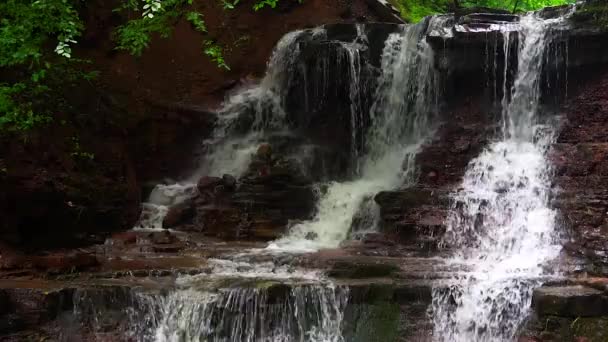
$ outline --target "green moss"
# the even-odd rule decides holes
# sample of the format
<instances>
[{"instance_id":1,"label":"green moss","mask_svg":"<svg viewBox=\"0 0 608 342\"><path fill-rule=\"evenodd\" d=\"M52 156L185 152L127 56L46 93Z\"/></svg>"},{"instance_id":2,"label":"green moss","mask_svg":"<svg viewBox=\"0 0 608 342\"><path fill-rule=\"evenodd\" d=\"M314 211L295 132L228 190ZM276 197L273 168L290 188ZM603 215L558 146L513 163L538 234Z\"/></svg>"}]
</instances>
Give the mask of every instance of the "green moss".
<instances>
[{"instance_id":1,"label":"green moss","mask_svg":"<svg viewBox=\"0 0 608 342\"><path fill-rule=\"evenodd\" d=\"M601 318L578 318L571 323L569 327L575 337L585 337L591 342L604 342L608 341L608 317Z\"/></svg>"},{"instance_id":2,"label":"green moss","mask_svg":"<svg viewBox=\"0 0 608 342\"><path fill-rule=\"evenodd\" d=\"M608 317L586 317L570 318L554 316L546 316L535 320L529 324L526 333L523 335L541 337L543 341L556 342L558 341L563 342L584 340L590 342L604 342L608 341Z\"/></svg>"},{"instance_id":3,"label":"green moss","mask_svg":"<svg viewBox=\"0 0 608 342\"><path fill-rule=\"evenodd\" d=\"M399 9L403 18L408 21L413 23L418 22L427 16L452 11L456 8L456 2L462 9L471 8L483 8L503 10L510 12L518 12L536 10L551 6L557 6L575 2L572 0L460 0L456 1L452 0L389 0L395 7Z\"/></svg>"},{"instance_id":4,"label":"green moss","mask_svg":"<svg viewBox=\"0 0 608 342\"><path fill-rule=\"evenodd\" d=\"M608 3L601 1L592 1L588 3L579 7L572 17L572 20L580 24L586 24L590 26L601 27L599 28L608 29Z\"/></svg>"},{"instance_id":5,"label":"green moss","mask_svg":"<svg viewBox=\"0 0 608 342\"><path fill-rule=\"evenodd\" d=\"M397 304L389 302L381 302L364 306L360 308L361 311L352 327L352 342L389 342L397 340L399 332L399 323L400 309Z\"/></svg>"}]
</instances>

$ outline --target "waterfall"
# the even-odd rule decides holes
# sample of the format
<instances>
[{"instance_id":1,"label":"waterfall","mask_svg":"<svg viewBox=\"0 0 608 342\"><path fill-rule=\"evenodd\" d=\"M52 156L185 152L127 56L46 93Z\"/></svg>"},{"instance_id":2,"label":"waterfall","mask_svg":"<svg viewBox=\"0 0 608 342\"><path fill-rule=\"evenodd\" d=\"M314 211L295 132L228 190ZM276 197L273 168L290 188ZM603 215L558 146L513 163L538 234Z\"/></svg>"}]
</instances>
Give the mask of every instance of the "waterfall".
<instances>
[{"instance_id":1,"label":"waterfall","mask_svg":"<svg viewBox=\"0 0 608 342\"><path fill-rule=\"evenodd\" d=\"M141 293L136 295L135 303L131 310L131 319L135 324L130 333L142 341L171 342L176 341L251 342L289 342L293 341L322 342L342 342L341 334L343 313L346 305L348 290L327 285L299 285L271 288L264 288L262 283L261 287L240 287L209 290L192 288L174 291L165 296Z\"/></svg>"},{"instance_id":2,"label":"waterfall","mask_svg":"<svg viewBox=\"0 0 608 342\"><path fill-rule=\"evenodd\" d=\"M518 40L517 73L511 91L503 93L502 135L500 140L490 144L478 157L470 162L459 190L453 194L453 206L447 222L446 243L457 250L452 261L465 269L448 288L437 287L433 291L434 338L438 341L462 342L481 341L511 341L516 339L518 330L528 314L533 289L541 284L544 273L543 266L556 257L561 250L556 237L555 211L550 206L551 184L551 166L547 158L547 151L553 140L555 127L540 115L541 79L544 58L553 36L564 24L564 18L544 20L535 14L529 14L521 18ZM510 32L505 32L503 38L505 42L505 64L509 64ZM508 66L503 70L506 77Z\"/></svg>"},{"instance_id":3,"label":"waterfall","mask_svg":"<svg viewBox=\"0 0 608 342\"><path fill-rule=\"evenodd\" d=\"M278 42L268 63L267 73L259 84L240 90L228 98L219 112L217 121L211 137L203 142L204 158L200 167L182 182L167 185L161 184L154 187L147 201L142 206L142 214L135 228L144 229L162 229L162 221L170 206L177 204L190 197L194 193L196 182L201 175L217 175L230 174L238 177L245 172L255 151L264 138L264 132L271 130L279 131L286 130L286 115L284 109L285 91L292 81L290 70L299 57L298 41L304 36L304 31L295 31L287 34ZM325 34L321 28L312 31L312 36Z\"/></svg>"},{"instance_id":4,"label":"waterfall","mask_svg":"<svg viewBox=\"0 0 608 342\"><path fill-rule=\"evenodd\" d=\"M365 137L364 154L359 158L360 174L357 179L345 182L330 182L317 205L317 213L312 220L292 226L286 236L269 245L269 249L281 251L312 251L324 248L335 248L348 237L353 225L353 219L360 212L376 215L377 211L373 202L373 197L376 193L412 183L415 179L415 166L414 159L424 141L432 135L431 121L437 110L438 85L432 49L425 40L426 31L437 26L437 18L430 18L425 22L415 25L404 27L401 33L391 34L385 44L382 59L382 71L371 112L371 123ZM359 222L374 224L377 220L368 217L359 218ZM351 70L358 70L356 58L351 58ZM374 227L356 227L359 231L369 229ZM350 53L351 57L359 54Z\"/></svg>"}]
</instances>

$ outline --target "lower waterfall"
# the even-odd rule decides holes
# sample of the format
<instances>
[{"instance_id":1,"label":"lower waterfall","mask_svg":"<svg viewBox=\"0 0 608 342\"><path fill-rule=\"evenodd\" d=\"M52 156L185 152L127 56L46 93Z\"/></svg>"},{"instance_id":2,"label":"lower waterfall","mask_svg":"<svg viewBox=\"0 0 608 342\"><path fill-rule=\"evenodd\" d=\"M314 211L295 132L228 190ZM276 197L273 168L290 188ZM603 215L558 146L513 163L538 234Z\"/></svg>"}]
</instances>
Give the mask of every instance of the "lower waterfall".
<instances>
[{"instance_id":1,"label":"lower waterfall","mask_svg":"<svg viewBox=\"0 0 608 342\"><path fill-rule=\"evenodd\" d=\"M461 265L464 271L456 276L447 288L437 287L433 293L434 340L450 342L495 341L511 341L516 339L518 330L528 315L533 289L541 285L544 273L543 266L558 256L561 249L556 236L556 212L550 207L551 187L551 166L546 157L556 128L550 121L540 115L541 82L545 56L553 36L564 24L564 18L544 20L535 14L529 14L521 18L518 40L517 72L511 92L504 93L502 123L502 138L489 146L469 164L461 187L453 196L453 205L447 224L446 243L457 250L451 262ZM509 44L511 32L504 34L505 44Z\"/></svg>"},{"instance_id":2,"label":"lower waterfall","mask_svg":"<svg viewBox=\"0 0 608 342\"><path fill-rule=\"evenodd\" d=\"M342 342L342 320L347 298L348 290L328 285L308 284L310 285L295 285L288 288L266 289L262 287L242 287L226 288L215 291L194 289L190 288L176 291L161 297L144 294L137 295L132 320L138 324L131 334L145 341L170 342L179 341L272 342L306 341L315 342ZM137 311L146 312L143 318Z\"/></svg>"}]
</instances>

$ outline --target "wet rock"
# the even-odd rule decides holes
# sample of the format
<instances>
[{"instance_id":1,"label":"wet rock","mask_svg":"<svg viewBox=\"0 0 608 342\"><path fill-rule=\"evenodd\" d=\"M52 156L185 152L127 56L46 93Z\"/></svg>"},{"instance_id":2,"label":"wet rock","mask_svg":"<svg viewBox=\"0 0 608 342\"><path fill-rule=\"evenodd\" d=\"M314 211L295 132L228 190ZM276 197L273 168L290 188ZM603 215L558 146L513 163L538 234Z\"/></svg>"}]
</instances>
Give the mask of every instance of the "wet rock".
<instances>
[{"instance_id":1,"label":"wet rock","mask_svg":"<svg viewBox=\"0 0 608 342\"><path fill-rule=\"evenodd\" d=\"M379 193L374 199L380 207L381 220L380 225L382 232L390 236L402 245L420 253L427 254L436 250L440 238L445 230L444 222L447 216L447 208L449 199L447 191L429 188L416 187L397 191L387 191Z\"/></svg>"},{"instance_id":2,"label":"wet rock","mask_svg":"<svg viewBox=\"0 0 608 342\"><path fill-rule=\"evenodd\" d=\"M209 236L230 240L270 240L278 238L286 229L289 221L308 219L314 210L315 198L312 181L304 175L298 163L292 159L273 156L272 147L268 144L262 144L245 173L237 182L234 177L227 175L221 178L202 177L198 185L199 192L192 200L193 215L178 216L186 218L172 227L177 230L202 232Z\"/></svg>"},{"instance_id":3,"label":"wet rock","mask_svg":"<svg viewBox=\"0 0 608 342\"><path fill-rule=\"evenodd\" d=\"M258 148L256 153L256 157L260 160L262 161L269 162L272 160L272 148L270 144L261 144Z\"/></svg>"},{"instance_id":4,"label":"wet rock","mask_svg":"<svg viewBox=\"0 0 608 342\"><path fill-rule=\"evenodd\" d=\"M32 282L30 286L15 288L7 288L3 290L7 295L11 304L11 312L17 320L21 321L23 325L34 326L55 319L60 312L67 309L71 309L74 290L67 288L60 289L36 288L36 282Z\"/></svg>"},{"instance_id":5,"label":"wet rock","mask_svg":"<svg viewBox=\"0 0 608 342\"><path fill-rule=\"evenodd\" d=\"M237 183L236 179L234 176L226 174L225 173L222 177L222 186L223 184L225 190L229 191L233 191L236 189Z\"/></svg>"},{"instance_id":6,"label":"wet rock","mask_svg":"<svg viewBox=\"0 0 608 342\"><path fill-rule=\"evenodd\" d=\"M77 252L67 253L56 252L57 253L41 256L34 256L30 258L33 267L44 270L63 273L64 272L82 271L100 265L95 254Z\"/></svg>"},{"instance_id":7,"label":"wet rock","mask_svg":"<svg viewBox=\"0 0 608 342\"><path fill-rule=\"evenodd\" d=\"M318 236L318 234L314 232L308 232L305 237L305 239L310 240L315 240Z\"/></svg>"},{"instance_id":8,"label":"wet rock","mask_svg":"<svg viewBox=\"0 0 608 342\"><path fill-rule=\"evenodd\" d=\"M26 328L26 324L20 316L16 314L7 314L0 317L0 334L8 334L17 332L22 330Z\"/></svg>"},{"instance_id":9,"label":"wet rock","mask_svg":"<svg viewBox=\"0 0 608 342\"><path fill-rule=\"evenodd\" d=\"M559 189L555 203L559 211L562 221L569 232L570 240L566 247L569 254L586 261L586 271L592 274L608 275L608 222L605 216L608 206L608 192L604 189L608 188L608 135L605 129L608 119L608 80L605 76L591 82L580 90L580 94L569 101L564 110L566 118L557 141L550 154L550 160L555 166L555 187Z\"/></svg>"},{"instance_id":10,"label":"wet rock","mask_svg":"<svg viewBox=\"0 0 608 342\"><path fill-rule=\"evenodd\" d=\"M594 289L578 285L573 286L543 287L535 290L533 296L533 306L536 313L542 316L547 316L551 315L563 317L593 317L608 316L608 296L604 292Z\"/></svg>"},{"instance_id":11,"label":"wet rock","mask_svg":"<svg viewBox=\"0 0 608 342\"><path fill-rule=\"evenodd\" d=\"M148 237L153 244L172 244L176 242L177 241L177 237L173 234L168 231L164 231L162 232L154 232L149 234Z\"/></svg>"},{"instance_id":12,"label":"wet rock","mask_svg":"<svg viewBox=\"0 0 608 342\"><path fill-rule=\"evenodd\" d=\"M608 319L604 317L599 318L589 317L579 317L573 318L569 317L547 316L541 317L533 317L527 323L523 333L522 340L529 341L555 342L570 341L605 342L608 338Z\"/></svg>"},{"instance_id":13,"label":"wet rock","mask_svg":"<svg viewBox=\"0 0 608 342\"><path fill-rule=\"evenodd\" d=\"M390 263L371 263L363 261L355 262L338 261L332 265L331 269L326 272L328 276L336 278L343 278L354 279L367 278L388 277L399 271L399 267Z\"/></svg>"},{"instance_id":14,"label":"wet rock","mask_svg":"<svg viewBox=\"0 0 608 342\"><path fill-rule=\"evenodd\" d=\"M106 244L108 244L120 246L125 246L135 244L137 241L137 234L134 232L124 232L120 233L117 233L112 235L106 242Z\"/></svg>"},{"instance_id":15,"label":"wet rock","mask_svg":"<svg viewBox=\"0 0 608 342\"><path fill-rule=\"evenodd\" d=\"M197 183L197 187L198 191L202 194L215 189L215 187L222 184L222 179L217 177L214 177L204 176L199 179Z\"/></svg>"},{"instance_id":16,"label":"wet rock","mask_svg":"<svg viewBox=\"0 0 608 342\"><path fill-rule=\"evenodd\" d=\"M184 249L186 247L182 244L160 244L162 245L157 245L152 247L152 250L156 253L165 253L172 254L177 253Z\"/></svg>"},{"instance_id":17,"label":"wet rock","mask_svg":"<svg viewBox=\"0 0 608 342\"><path fill-rule=\"evenodd\" d=\"M390 2L377 0L365 0L370 8L375 11L377 15L381 18L381 21L386 22L399 23L403 23L404 21L401 16L399 10L394 7Z\"/></svg>"},{"instance_id":18,"label":"wet rock","mask_svg":"<svg viewBox=\"0 0 608 342\"><path fill-rule=\"evenodd\" d=\"M192 219L195 212L193 206L192 200L186 200L182 202L174 205L170 207L162 222L162 227L166 229L176 227Z\"/></svg>"}]
</instances>

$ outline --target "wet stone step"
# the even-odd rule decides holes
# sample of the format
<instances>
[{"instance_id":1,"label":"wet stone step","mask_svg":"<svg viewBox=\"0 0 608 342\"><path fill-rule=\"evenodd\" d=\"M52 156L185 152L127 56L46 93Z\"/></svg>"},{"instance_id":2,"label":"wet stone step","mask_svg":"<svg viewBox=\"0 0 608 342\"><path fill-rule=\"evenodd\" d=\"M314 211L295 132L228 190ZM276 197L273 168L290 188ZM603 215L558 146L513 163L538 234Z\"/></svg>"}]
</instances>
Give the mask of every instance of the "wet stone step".
<instances>
[{"instance_id":1,"label":"wet stone step","mask_svg":"<svg viewBox=\"0 0 608 342\"><path fill-rule=\"evenodd\" d=\"M579 285L571 285L567 286L543 287L536 289L533 294L533 307L538 315L543 316L547 316L551 315L565 317L593 317L608 316L608 297L607 293L593 288Z\"/></svg>"},{"instance_id":2,"label":"wet stone step","mask_svg":"<svg viewBox=\"0 0 608 342\"><path fill-rule=\"evenodd\" d=\"M252 337L284 335L296 338L310 331L316 331L329 337L343 335L350 341L393 341L402 334L400 321L408 319L408 327L427 325L424 313L431 297L430 283L412 282L395 283L389 279L360 280L332 283L290 280L233 278L211 280L206 276L187 278L183 282L157 278L131 282L124 280L111 282L100 280L82 283L38 281L17 281L1 283L3 304L0 317L2 333L40 330L51 338L58 338L57 331L70 331L83 340L111 337L112 341L125 341L134 336L143 341L153 340L159 334L179 332L188 336L205 336L215 341L228 337L235 341Z\"/></svg>"}]
</instances>

